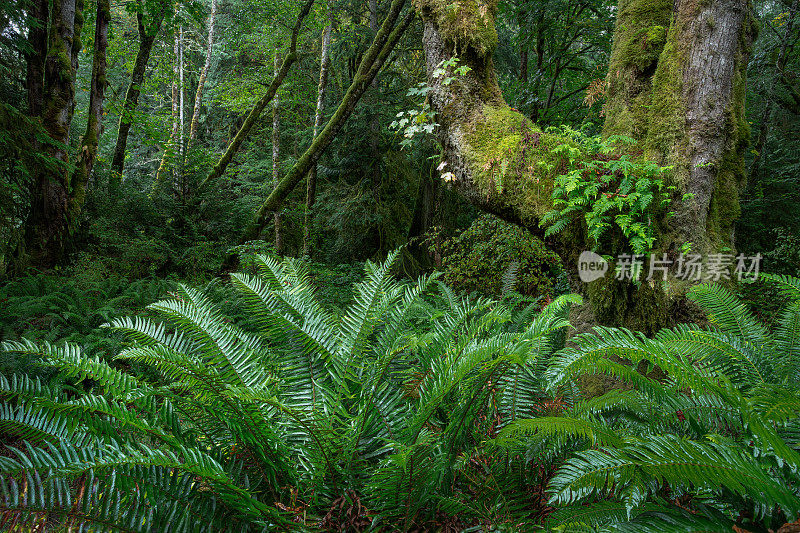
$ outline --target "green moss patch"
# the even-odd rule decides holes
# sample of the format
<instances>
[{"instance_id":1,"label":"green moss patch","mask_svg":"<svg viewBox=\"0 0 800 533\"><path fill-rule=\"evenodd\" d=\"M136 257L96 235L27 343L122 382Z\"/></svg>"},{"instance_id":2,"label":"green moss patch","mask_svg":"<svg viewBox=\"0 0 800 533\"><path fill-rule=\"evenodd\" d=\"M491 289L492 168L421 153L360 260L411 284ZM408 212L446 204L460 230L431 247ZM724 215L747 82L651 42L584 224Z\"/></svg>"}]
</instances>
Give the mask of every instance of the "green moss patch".
<instances>
[{"instance_id":1,"label":"green moss patch","mask_svg":"<svg viewBox=\"0 0 800 533\"><path fill-rule=\"evenodd\" d=\"M456 0L452 2L441 0L415 0L414 4L416 9L425 16L434 20L444 38L455 45L457 53L462 54L466 52L466 48L471 48L481 56L490 55L497 48L498 39L495 24L495 17L497 10L497 0Z\"/></svg>"},{"instance_id":2,"label":"green moss patch","mask_svg":"<svg viewBox=\"0 0 800 533\"><path fill-rule=\"evenodd\" d=\"M554 148L569 141L562 136L544 132L524 116L507 106L497 107L485 105L481 116L470 125L466 140L466 155L476 184L481 192L487 196L496 195L504 197L509 205L516 205L524 216L538 219L551 209L552 203L553 179L563 164L563 157L553 152Z\"/></svg>"}]
</instances>

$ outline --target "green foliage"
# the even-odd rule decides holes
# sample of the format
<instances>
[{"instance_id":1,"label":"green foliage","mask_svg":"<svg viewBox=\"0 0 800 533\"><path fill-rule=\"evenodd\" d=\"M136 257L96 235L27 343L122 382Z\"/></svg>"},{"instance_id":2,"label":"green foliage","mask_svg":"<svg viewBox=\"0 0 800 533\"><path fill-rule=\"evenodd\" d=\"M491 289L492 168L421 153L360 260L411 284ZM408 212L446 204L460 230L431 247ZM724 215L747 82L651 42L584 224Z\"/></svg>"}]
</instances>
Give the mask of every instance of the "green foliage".
<instances>
[{"instance_id":1,"label":"green foliage","mask_svg":"<svg viewBox=\"0 0 800 533\"><path fill-rule=\"evenodd\" d=\"M625 145L633 144L635 140L622 136L613 136L606 138L598 136L589 137L564 125L558 131L573 142L559 145L553 151L563 154L568 164L567 172L556 176L556 185L553 192L554 208L542 218L541 225L547 227L546 236L560 232L579 216L583 216L587 224L590 238L599 246L602 238L614 228L619 229L635 254L646 254L654 247L657 233L650 215L663 210L669 205L675 186L666 186L662 176L671 169L648 161L643 161L622 151Z\"/></svg>"},{"instance_id":2,"label":"green foliage","mask_svg":"<svg viewBox=\"0 0 800 533\"><path fill-rule=\"evenodd\" d=\"M546 247L542 241L518 226L507 223L489 215L484 215L473 223L469 228L442 242L439 249L442 259L441 267L444 281L453 287L468 293L476 292L486 296L502 296L512 292L535 297L552 297L564 288L555 284L563 273L558 256Z\"/></svg>"},{"instance_id":3,"label":"green foliage","mask_svg":"<svg viewBox=\"0 0 800 533\"><path fill-rule=\"evenodd\" d=\"M600 397L574 404L562 417L525 420L511 424L501 434L501 444L530 436L540 439L554 434L569 441L575 452L550 480L550 503L565 506L551 517L550 527L567 531L586 530L658 531L697 530L729 530L768 531L800 517L800 395L800 358L797 351L800 338L800 279L786 277L764 276L791 299L772 333L728 290L718 285L703 285L693 288L689 297L707 313L710 327L684 326L659 332L652 340L625 330L601 328L573 339L575 345L559 352L545 374L552 391L569 385L582 376L601 374L614 376L626 385L625 390L614 390Z\"/></svg>"},{"instance_id":4,"label":"green foliage","mask_svg":"<svg viewBox=\"0 0 800 533\"><path fill-rule=\"evenodd\" d=\"M110 327L126 334L132 343L115 357L121 364L147 364L161 375L153 382L84 353L79 347L26 341L4 343L7 351L39 355L41 363L89 390L66 393L24 377L0 378L0 425L8 437L22 442L0 457L3 489L0 510L4 523L30 527L47 520L64 520L98 531L233 531L271 530L292 520L308 527L341 528L331 509L350 500L350 511L378 528L411 529L437 523L442 516L458 514L460 523L529 523L538 508L524 499L531 484L542 480L526 473L519 457L498 456L484 442L508 422L537 411L543 400L542 363L551 355L558 332L568 326L565 312L578 297L560 297L535 317L537 306L518 311L494 301L461 299L432 276L408 284L393 280L389 272L398 254L394 252L384 264L366 263L363 280L352 288L352 301L338 316L320 304L304 263L261 256L255 261L258 274L236 273L230 278L248 312L251 327L244 329L222 314L206 292L182 286L170 298L148 306L157 317L114 318ZM512 471L511 483L498 483L497 475ZM511 497L514 506L498 506Z\"/></svg>"},{"instance_id":5,"label":"green foliage","mask_svg":"<svg viewBox=\"0 0 800 533\"><path fill-rule=\"evenodd\" d=\"M156 300L174 285L170 281L154 279L144 279L132 282L117 276L79 279L52 275L35 275L19 278L0 287L0 339L5 340L14 340L24 337L32 340L53 342L64 341L80 345L88 352L104 357L111 355L120 349L122 345L120 336L110 336L99 328L102 324L114 318L137 311ZM5 374L10 374L13 370L25 367L29 363L25 359L11 358L4 354L0 358L0 369Z\"/></svg>"}]
</instances>

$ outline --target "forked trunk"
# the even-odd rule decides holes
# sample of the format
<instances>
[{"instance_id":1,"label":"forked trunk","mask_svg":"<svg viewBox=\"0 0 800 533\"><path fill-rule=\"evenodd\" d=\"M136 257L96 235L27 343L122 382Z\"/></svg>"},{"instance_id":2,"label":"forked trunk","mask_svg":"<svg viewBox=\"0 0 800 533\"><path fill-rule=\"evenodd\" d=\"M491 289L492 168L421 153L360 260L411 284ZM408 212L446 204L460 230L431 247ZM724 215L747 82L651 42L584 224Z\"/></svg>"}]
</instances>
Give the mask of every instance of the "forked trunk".
<instances>
[{"instance_id":1,"label":"forked trunk","mask_svg":"<svg viewBox=\"0 0 800 533\"><path fill-rule=\"evenodd\" d=\"M154 43L163 21L166 11L167 2L164 0L156 14L150 28L145 24L143 7L139 1L139 10L137 14L137 24L139 39L139 47L135 61L131 79L126 92L125 99L119 121L118 133L111 164L110 189L112 196L116 195L122 176L128 136L132 124L147 66Z\"/></svg>"}]
</instances>

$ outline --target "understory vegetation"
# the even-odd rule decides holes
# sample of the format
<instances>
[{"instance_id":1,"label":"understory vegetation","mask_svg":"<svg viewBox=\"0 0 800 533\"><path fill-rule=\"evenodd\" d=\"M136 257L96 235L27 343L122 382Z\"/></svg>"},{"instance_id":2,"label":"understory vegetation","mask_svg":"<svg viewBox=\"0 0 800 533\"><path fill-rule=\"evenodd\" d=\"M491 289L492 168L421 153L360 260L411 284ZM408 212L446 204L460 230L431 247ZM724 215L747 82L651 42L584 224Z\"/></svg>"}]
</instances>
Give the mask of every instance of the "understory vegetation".
<instances>
[{"instance_id":1,"label":"understory vegetation","mask_svg":"<svg viewBox=\"0 0 800 533\"><path fill-rule=\"evenodd\" d=\"M27 355L37 367L56 370L59 378L48 381L21 373L0 376L1 427L12 442L2 458L2 525L7 529L84 526L93 531L267 531L297 527L328 530L459 530L482 528L516 531L540 527L569 531L768 530L799 518L798 443L800 436L800 278L767 277L790 301L772 328L760 323L731 292L719 285L698 285L690 296L708 314L709 326L683 326L662 331L652 339L621 329L600 328L564 342L569 306L582 303L579 296L560 296L545 306L514 293L501 300L460 297L434 275L403 282L391 275L397 252L381 264L368 262L347 306L322 305L310 271L302 261L259 255L231 277L238 318L225 312L213 290L177 285L169 297L147 306L147 314L113 319L105 326L127 339L113 354L103 355L75 344L28 340L4 342L4 351ZM580 385L582 377L612 376L619 385L599 396L586 396Z\"/></svg>"}]
</instances>

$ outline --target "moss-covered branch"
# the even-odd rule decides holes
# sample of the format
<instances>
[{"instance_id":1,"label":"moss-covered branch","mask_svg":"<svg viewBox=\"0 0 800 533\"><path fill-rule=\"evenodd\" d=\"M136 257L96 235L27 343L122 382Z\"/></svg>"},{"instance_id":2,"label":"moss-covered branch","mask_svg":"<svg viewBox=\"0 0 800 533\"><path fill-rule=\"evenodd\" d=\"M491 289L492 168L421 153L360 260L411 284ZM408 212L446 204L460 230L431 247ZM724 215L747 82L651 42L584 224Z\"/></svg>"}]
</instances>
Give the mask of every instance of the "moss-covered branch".
<instances>
[{"instance_id":1,"label":"moss-covered branch","mask_svg":"<svg viewBox=\"0 0 800 533\"><path fill-rule=\"evenodd\" d=\"M364 55L354 78L337 110L317 137L286 175L277 185L256 213L253 221L242 236L242 242L256 239L268 221L270 214L276 210L316 162L338 133L351 114L360 99L388 58L397 43L414 18L414 12L409 12L400 23L395 25L406 0L393 0L388 13L372 44Z\"/></svg>"}]
</instances>

